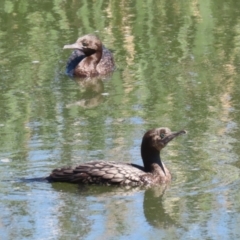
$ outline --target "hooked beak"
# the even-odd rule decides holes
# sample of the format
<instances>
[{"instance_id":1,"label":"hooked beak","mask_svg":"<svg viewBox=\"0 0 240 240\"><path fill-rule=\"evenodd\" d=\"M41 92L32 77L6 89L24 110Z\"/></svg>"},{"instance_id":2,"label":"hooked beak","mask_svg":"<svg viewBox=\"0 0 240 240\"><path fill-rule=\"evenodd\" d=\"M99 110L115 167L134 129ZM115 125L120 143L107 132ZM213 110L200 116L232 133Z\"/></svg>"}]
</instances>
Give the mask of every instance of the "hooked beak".
<instances>
[{"instance_id":1,"label":"hooked beak","mask_svg":"<svg viewBox=\"0 0 240 240\"><path fill-rule=\"evenodd\" d=\"M184 130L183 130L176 132L172 132L170 135L166 136L163 140L163 142L165 145L176 137L180 135L185 134L188 132Z\"/></svg>"},{"instance_id":2,"label":"hooked beak","mask_svg":"<svg viewBox=\"0 0 240 240\"><path fill-rule=\"evenodd\" d=\"M82 48L83 47L76 43L73 44L68 45L64 45L63 49L80 49L81 51Z\"/></svg>"}]
</instances>

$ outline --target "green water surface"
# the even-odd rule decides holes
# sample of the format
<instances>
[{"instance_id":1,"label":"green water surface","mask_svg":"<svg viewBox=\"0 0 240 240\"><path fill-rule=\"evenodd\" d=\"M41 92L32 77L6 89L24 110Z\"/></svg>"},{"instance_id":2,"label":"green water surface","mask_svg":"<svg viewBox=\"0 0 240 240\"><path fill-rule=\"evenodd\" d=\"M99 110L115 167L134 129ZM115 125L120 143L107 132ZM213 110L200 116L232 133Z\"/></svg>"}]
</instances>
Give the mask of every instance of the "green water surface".
<instances>
[{"instance_id":1,"label":"green water surface","mask_svg":"<svg viewBox=\"0 0 240 240\"><path fill-rule=\"evenodd\" d=\"M231 0L205 1L196 0L174 1L165 0L155 1L84 0L74 1L55 0L51 1L3 0L0 4L0 173L0 235L3 240L28 239L89 239L138 239L240 239L240 233L240 144L240 72L240 2ZM139 148L142 136L147 129L166 126L174 130L186 129L189 133L176 139L162 152L162 158L173 174L173 181L167 190L158 187L146 190L103 187L79 187L63 183L25 182L18 179L47 176L54 168L98 159L142 164ZM74 80L65 75L65 64L71 51L62 49L65 44L73 43L78 37L90 33L97 34L114 55L117 68L111 77L97 81L82 82Z\"/></svg>"}]
</instances>

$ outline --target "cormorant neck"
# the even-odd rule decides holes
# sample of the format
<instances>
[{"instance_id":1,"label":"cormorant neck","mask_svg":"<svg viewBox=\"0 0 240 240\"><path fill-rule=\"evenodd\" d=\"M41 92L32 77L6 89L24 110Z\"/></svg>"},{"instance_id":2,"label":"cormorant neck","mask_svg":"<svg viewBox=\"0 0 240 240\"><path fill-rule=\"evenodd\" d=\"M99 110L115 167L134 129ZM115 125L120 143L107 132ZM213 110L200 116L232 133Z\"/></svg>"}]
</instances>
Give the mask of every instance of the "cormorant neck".
<instances>
[{"instance_id":1,"label":"cormorant neck","mask_svg":"<svg viewBox=\"0 0 240 240\"><path fill-rule=\"evenodd\" d=\"M81 66L81 70L83 73L83 75L90 76L94 76L98 74L97 69L96 69L98 64L100 61L102 56L102 52L98 51L95 51L93 54L89 55L86 54L86 52L85 52L86 56L83 60L83 62Z\"/></svg>"},{"instance_id":2,"label":"cormorant neck","mask_svg":"<svg viewBox=\"0 0 240 240\"><path fill-rule=\"evenodd\" d=\"M98 46L97 50L93 49L85 49L84 52L86 56L92 58L90 59L94 59L92 61L96 62L98 64L100 61L102 57L102 52L103 50L101 46Z\"/></svg>"},{"instance_id":3,"label":"cormorant neck","mask_svg":"<svg viewBox=\"0 0 240 240\"><path fill-rule=\"evenodd\" d=\"M144 166L146 172L151 172L152 168L151 167L153 163L155 163L159 165L163 171L166 176L166 173L160 157L160 151L153 147L147 147L142 144L141 149L141 153Z\"/></svg>"},{"instance_id":4,"label":"cormorant neck","mask_svg":"<svg viewBox=\"0 0 240 240\"><path fill-rule=\"evenodd\" d=\"M73 52L69 59L67 63L66 70L66 74L72 77L73 77L74 73L74 70L77 66L86 56L82 53L79 51L81 54L77 55L76 53L78 51Z\"/></svg>"},{"instance_id":5,"label":"cormorant neck","mask_svg":"<svg viewBox=\"0 0 240 240\"><path fill-rule=\"evenodd\" d=\"M98 64L100 61L102 57L102 51L98 51L93 54L88 57L92 59L90 60L96 64Z\"/></svg>"}]
</instances>

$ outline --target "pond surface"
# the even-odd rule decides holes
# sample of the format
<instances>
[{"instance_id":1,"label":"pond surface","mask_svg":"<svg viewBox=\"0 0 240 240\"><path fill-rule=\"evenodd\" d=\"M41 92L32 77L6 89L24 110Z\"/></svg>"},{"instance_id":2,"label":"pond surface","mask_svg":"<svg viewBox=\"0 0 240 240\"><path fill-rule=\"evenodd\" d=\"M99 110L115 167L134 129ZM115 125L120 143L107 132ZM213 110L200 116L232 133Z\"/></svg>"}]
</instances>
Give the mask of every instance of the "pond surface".
<instances>
[{"instance_id":1,"label":"pond surface","mask_svg":"<svg viewBox=\"0 0 240 240\"><path fill-rule=\"evenodd\" d=\"M195 0L179 1L90 1L67 1L57 0L49 1L3 0L0 4L0 74L0 231L1 239L169 239L240 239L240 177L240 104L240 1L199 1ZM166 126L174 130L186 129L189 133L176 139L162 152L162 158L173 174L173 181L166 190L160 187L144 190L93 186L81 188L75 185L59 183L51 184L44 182L23 182L18 179L47 176L54 168L98 159L109 161L120 161L128 163L142 164L139 148L142 136L147 129ZM79 36L95 32L114 53L117 69L110 78L85 83L74 80L65 75L65 67L70 51L62 49L65 44L73 43Z\"/></svg>"}]
</instances>

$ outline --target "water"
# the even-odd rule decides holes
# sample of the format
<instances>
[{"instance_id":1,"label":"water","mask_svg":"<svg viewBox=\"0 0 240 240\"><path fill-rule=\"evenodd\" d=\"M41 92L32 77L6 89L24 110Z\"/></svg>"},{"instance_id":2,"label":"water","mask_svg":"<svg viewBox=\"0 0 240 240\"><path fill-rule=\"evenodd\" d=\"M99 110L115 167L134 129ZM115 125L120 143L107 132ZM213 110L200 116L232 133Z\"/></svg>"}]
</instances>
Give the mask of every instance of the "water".
<instances>
[{"instance_id":1,"label":"water","mask_svg":"<svg viewBox=\"0 0 240 240\"><path fill-rule=\"evenodd\" d=\"M239 170L240 166L239 129L240 120L239 113L239 39L240 7L237 1L182 1L178 2L160 1L51 1L32 2L22 1L3 1L0 5L0 74L0 213L0 239L236 239L240 238ZM139 149L143 133L149 128L166 126L174 130L186 129L189 133L176 139L162 152L163 160L173 174L173 181L167 189L159 187L147 190L98 187L80 187L61 183L49 184L45 182L23 182L18 179L47 176L55 167L75 164L97 159L142 164ZM64 44L73 43L78 37L88 33L97 33L107 47L113 50L117 67L112 77L96 83L92 81L85 84L71 79L64 74L66 61L71 51L63 50Z\"/></svg>"}]
</instances>

